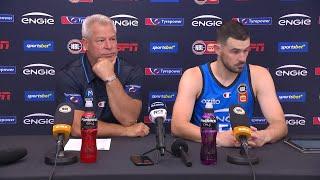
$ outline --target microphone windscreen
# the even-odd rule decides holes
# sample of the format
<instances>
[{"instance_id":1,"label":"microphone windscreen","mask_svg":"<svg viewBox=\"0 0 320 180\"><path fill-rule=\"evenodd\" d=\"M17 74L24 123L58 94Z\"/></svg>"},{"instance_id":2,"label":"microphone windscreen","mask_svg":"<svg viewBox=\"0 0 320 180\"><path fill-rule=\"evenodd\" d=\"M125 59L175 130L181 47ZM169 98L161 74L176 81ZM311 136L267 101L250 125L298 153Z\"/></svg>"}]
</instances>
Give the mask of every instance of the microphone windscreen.
<instances>
[{"instance_id":1,"label":"microphone windscreen","mask_svg":"<svg viewBox=\"0 0 320 180\"><path fill-rule=\"evenodd\" d=\"M233 128L239 126L245 126L249 127L249 120L245 111L240 105L232 105L234 106L230 106L229 111L230 117L230 121L231 125Z\"/></svg>"},{"instance_id":2,"label":"microphone windscreen","mask_svg":"<svg viewBox=\"0 0 320 180\"><path fill-rule=\"evenodd\" d=\"M59 104L56 110L55 115L55 123L53 124L67 124L71 125L73 121L74 115L74 105L70 103L63 103Z\"/></svg>"},{"instance_id":3,"label":"microphone windscreen","mask_svg":"<svg viewBox=\"0 0 320 180\"><path fill-rule=\"evenodd\" d=\"M180 157L181 155L181 151L180 147L181 148L186 152L188 152L188 146L186 142L184 140L180 139L176 139L173 143L171 147L171 150L174 156Z\"/></svg>"},{"instance_id":4,"label":"microphone windscreen","mask_svg":"<svg viewBox=\"0 0 320 180\"><path fill-rule=\"evenodd\" d=\"M27 149L22 147L12 147L10 148L4 148L0 149L0 165L4 165L12 163L17 161L21 159L27 155Z\"/></svg>"}]
</instances>

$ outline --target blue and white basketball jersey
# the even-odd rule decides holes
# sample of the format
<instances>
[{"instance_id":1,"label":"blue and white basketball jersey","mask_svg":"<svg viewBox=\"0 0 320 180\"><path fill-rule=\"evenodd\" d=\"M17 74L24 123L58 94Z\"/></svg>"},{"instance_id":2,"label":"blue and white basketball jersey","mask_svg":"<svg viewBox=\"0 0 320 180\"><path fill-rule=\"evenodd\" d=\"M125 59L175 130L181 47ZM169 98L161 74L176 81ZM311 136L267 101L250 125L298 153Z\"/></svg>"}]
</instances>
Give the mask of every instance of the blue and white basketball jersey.
<instances>
[{"instance_id":1,"label":"blue and white basketball jersey","mask_svg":"<svg viewBox=\"0 0 320 180\"><path fill-rule=\"evenodd\" d=\"M200 127L200 122L202 114L203 114L206 102L212 102L214 106L214 114L217 120L217 127L219 131L226 131L231 129L230 119L229 112L229 107L233 105L238 104L244 108L247 114L249 119L251 119L253 115L254 109L254 101L255 101L251 83L249 65L245 64L242 72L238 74L238 75L232 84L227 87L223 86L215 77L210 67L210 62L199 66L202 74L203 80L203 84L202 91L198 99L196 100L192 117L191 122L196 125Z\"/></svg>"}]
</instances>

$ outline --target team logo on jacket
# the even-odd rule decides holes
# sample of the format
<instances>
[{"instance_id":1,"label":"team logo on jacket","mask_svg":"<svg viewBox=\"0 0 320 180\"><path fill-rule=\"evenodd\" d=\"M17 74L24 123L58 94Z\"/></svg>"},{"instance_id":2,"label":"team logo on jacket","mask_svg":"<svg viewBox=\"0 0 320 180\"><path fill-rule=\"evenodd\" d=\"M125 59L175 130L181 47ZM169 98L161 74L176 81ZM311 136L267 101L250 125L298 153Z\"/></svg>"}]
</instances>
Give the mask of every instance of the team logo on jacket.
<instances>
[{"instance_id":1,"label":"team logo on jacket","mask_svg":"<svg viewBox=\"0 0 320 180\"><path fill-rule=\"evenodd\" d=\"M82 104L82 96L79 94L74 94L64 93L65 97L67 103Z\"/></svg>"}]
</instances>

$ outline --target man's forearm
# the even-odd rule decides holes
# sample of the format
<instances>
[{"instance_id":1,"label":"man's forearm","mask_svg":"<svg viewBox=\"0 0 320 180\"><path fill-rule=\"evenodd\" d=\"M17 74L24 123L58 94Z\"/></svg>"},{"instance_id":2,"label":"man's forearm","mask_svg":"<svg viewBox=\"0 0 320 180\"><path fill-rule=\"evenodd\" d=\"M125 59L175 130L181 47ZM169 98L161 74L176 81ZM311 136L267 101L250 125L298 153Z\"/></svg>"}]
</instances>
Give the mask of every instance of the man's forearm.
<instances>
[{"instance_id":1,"label":"man's forearm","mask_svg":"<svg viewBox=\"0 0 320 180\"><path fill-rule=\"evenodd\" d=\"M265 130L261 130L265 132L267 140L267 143L273 143L281 139L286 136L288 131L287 126L285 123L279 122L279 124L275 124L269 125Z\"/></svg>"}]
</instances>

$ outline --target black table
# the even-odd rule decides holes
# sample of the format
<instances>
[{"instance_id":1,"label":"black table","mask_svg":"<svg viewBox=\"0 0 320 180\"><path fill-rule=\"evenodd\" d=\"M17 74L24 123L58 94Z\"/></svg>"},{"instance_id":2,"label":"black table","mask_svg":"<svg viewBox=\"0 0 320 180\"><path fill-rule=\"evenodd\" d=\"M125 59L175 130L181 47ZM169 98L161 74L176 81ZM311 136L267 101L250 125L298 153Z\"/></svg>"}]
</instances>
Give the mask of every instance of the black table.
<instances>
[{"instance_id":1,"label":"black table","mask_svg":"<svg viewBox=\"0 0 320 180\"><path fill-rule=\"evenodd\" d=\"M234 165L226 162L226 153L239 150L232 148L218 148L218 164L214 166L205 166L200 163L199 153L201 144L188 141L189 149L189 154L191 154L193 161L193 167L186 167L179 158L175 158L170 155L165 156L158 164L151 166L138 167L132 164L129 160L130 155L144 152L154 147L155 143L155 139L154 135L150 135L144 138L112 138L111 151L99 151L97 163L91 164L76 163L76 164L64 166L57 166L54 179L59 180L71 179L74 180L85 180L89 179L94 180L126 179L135 180L149 179L156 180L173 180L180 179L187 180L196 179L227 180L231 179L235 180L248 180L252 179L251 172L249 166L244 166ZM297 180L320 179L320 154L303 154L292 148L282 142L266 145L261 148L252 150L260 157L261 162L254 166L256 173L257 180L271 180L284 179ZM0 180L16 180L20 179L27 180L38 180L47 179L53 167L45 164L44 163L44 153L55 148L55 141L52 136L0 136L1 147L13 145L26 147L28 150L28 155L23 159L13 164L4 166L0 166ZM174 139L168 135L166 138L166 143L169 150Z\"/></svg>"}]
</instances>

